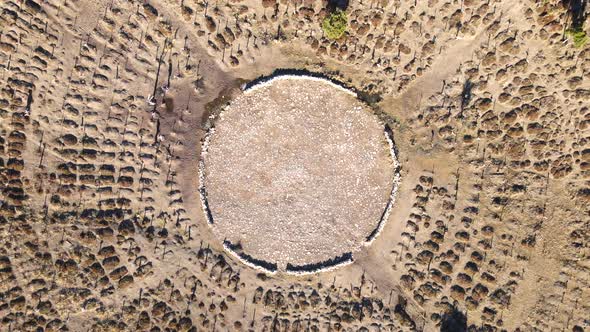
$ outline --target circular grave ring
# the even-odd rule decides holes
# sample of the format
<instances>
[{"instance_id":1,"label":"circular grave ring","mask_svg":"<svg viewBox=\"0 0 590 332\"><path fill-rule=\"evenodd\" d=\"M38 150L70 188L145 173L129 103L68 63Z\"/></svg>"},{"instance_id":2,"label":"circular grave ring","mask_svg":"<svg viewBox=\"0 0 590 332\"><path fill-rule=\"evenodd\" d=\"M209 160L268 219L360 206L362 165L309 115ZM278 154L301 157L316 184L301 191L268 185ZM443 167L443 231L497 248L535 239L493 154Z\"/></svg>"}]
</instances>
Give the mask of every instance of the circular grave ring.
<instances>
[{"instance_id":1,"label":"circular grave ring","mask_svg":"<svg viewBox=\"0 0 590 332\"><path fill-rule=\"evenodd\" d=\"M353 262L353 254L372 242L384 227L394 203L400 179L400 167L391 129L382 123L369 108L359 100L354 90L323 76L305 71L284 70L253 81L243 86L242 93L211 118L210 127L204 139L199 166L199 194L207 221L228 252L245 264L268 273L283 272L291 274L306 274L329 270Z\"/></svg>"}]
</instances>

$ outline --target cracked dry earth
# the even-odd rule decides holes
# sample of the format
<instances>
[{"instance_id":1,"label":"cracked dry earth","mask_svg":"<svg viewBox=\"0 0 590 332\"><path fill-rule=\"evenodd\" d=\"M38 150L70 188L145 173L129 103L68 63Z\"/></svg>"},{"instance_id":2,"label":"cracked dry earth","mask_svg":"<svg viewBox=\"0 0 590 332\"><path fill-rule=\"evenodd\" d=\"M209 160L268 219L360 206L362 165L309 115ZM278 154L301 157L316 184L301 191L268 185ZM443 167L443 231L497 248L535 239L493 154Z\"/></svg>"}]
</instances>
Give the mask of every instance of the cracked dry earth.
<instances>
[{"instance_id":1,"label":"cracked dry earth","mask_svg":"<svg viewBox=\"0 0 590 332\"><path fill-rule=\"evenodd\" d=\"M243 251L254 258L278 264L283 270L287 263L295 265L318 263L361 249L364 241L378 225L392 191L395 168L382 123L353 95L324 81L304 77L279 79L256 86L234 99L221 113L215 124L204 159L206 192L213 219L212 227L218 238L241 244Z\"/></svg>"}]
</instances>

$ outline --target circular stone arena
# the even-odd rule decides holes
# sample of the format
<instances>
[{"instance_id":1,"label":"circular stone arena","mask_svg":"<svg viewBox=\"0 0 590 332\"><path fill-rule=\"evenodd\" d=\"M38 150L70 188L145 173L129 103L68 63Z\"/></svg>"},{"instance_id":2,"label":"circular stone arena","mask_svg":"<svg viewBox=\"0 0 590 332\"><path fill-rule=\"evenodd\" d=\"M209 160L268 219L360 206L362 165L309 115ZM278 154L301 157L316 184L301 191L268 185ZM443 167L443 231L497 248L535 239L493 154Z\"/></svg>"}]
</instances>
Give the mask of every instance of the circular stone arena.
<instances>
[{"instance_id":1,"label":"circular stone arena","mask_svg":"<svg viewBox=\"0 0 590 332\"><path fill-rule=\"evenodd\" d=\"M325 79L302 76L277 76L255 84L244 91L220 112L205 140L200 167L201 198L209 223L215 234L229 251L247 264L270 272L313 273L351 262L354 254L375 237L385 222L394 197L399 177L397 162L390 133L366 105L359 101L354 93Z\"/></svg>"}]
</instances>

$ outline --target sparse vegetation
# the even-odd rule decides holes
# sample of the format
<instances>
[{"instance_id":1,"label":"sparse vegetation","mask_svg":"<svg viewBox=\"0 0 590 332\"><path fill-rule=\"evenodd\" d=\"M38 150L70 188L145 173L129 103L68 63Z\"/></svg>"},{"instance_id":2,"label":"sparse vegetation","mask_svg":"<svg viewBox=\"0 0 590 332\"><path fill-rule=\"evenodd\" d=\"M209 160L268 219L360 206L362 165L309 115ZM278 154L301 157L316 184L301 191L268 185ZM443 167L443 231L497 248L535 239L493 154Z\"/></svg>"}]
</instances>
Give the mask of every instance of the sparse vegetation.
<instances>
[{"instance_id":1,"label":"sparse vegetation","mask_svg":"<svg viewBox=\"0 0 590 332\"><path fill-rule=\"evenodd\" d=\"M456 331L539 330L588 331L590 280L588 271L590 206L590 60L588 0L440 0L418 1L363 0L101 1L26 0L0 2L0 296L0 331L230 331ZM342 180L341 192L351 194L356 187L378 186L380 179L361 180L353 168L351 146L363 137L341 126L317 127L304 120L298 127L281 120L266 128L269 134L256 136L263 122L259 118L235 131L234 143L248 135L265 146L281 139L293 144L293 164L275 165L282 148L251 163L250 180L230 171L226 153L216 168L226 171L226 190L210 197L211 206L229 197L249 199L243 210L265 203L269 212L250 219L268 229L253 242L235 238L241 249L232 251L210 227L196 193L200 147L223 107L240 95L243 84L275 68L306 69L345 83L390 128L384 134L399 146L401 189L380 236L345 268L308 277L272 275L243 264L261 265L254 249L272 251L263 241L294 243L295 236L333 232L338 246L352 240L342 230L358 230L367 219L351 215L345 229L331 221L339 206L364 205L366 193L326 201L328 187L314 183L312 227L294 229L292 217L301 215L311 204L297 204L297 197L308 182L295 180L302 175L327 171L301 166L302 155L323 165L334 163L354 174ZM239 161L254 157L242 144L231 150ZM342 101L323 98L329 119ZM301 102L287 102L289 116L297 117ZM368 159L383 158L369 145L362 149ZM332 158L322 147L342 150L343 158ZM284 210L269 204L278 192L284 203ZM305 255L313 256L318 246L305 244ZM276 168L276 176L264 176L263 168ZM279 237L274 229L282 228L287 235Z\"/></svg>"},{"instance_id":2,"label":"sparse vegetation","mask_svg":"<svg viewBox=\"0 0 590 332\"><path fill-rule=\"evenodd\" d=\"M570 36L572 39L575 47L578 48L585 46L589 39L585 31L580 27L575 27L577 28L567 29L566 34Z\"/></svg>"},{"instance_id":3,"label":"sparse vegetation","mask_svg":"<svg viewBox=\"0 0 590 332\"><path fill-rule=\"evenodd\" d=\"M347 28L348 20L346 13L343 11L338 9L330 14L323 20L322 24L322 28L326 36L330 39L338 39L343 35Z\"/></svg>"}]
</instances>

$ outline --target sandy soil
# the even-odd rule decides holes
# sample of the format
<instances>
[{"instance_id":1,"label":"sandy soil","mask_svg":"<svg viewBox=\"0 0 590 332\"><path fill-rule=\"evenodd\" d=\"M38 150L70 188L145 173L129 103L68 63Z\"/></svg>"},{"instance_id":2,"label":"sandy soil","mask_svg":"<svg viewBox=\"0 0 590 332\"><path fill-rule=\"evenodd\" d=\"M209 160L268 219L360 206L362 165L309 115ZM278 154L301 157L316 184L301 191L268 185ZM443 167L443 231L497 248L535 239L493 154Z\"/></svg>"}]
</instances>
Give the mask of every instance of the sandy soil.
<instances>
[{"instance_id":1,"label":"sandy soil","mask_svg":"<svg viewBox=\"0 0 590 332\"><path fill-rule=\"evenodd\" d=\"M489 0L349 1L346 35L335 41L324 38L320 23L327 13L326 1L248 0L214 1L26 1L0 1L0 330L140 331L161 330L198 331L464 331L586 331L590 329L589 203L590 199L590 51L588 44L576 46L568 29L589 30L580 1ZM198 161L210 114L240 95L240 84L271 72L277 68L302 68L326 75L357 88L379 118L392 127L402 169L398 200L380 237L355 255L354 263L333 271L308 276L268 275L245 265L224 250L221 240L207 224L199 199Z\"/></svg>"}]
</instances>

